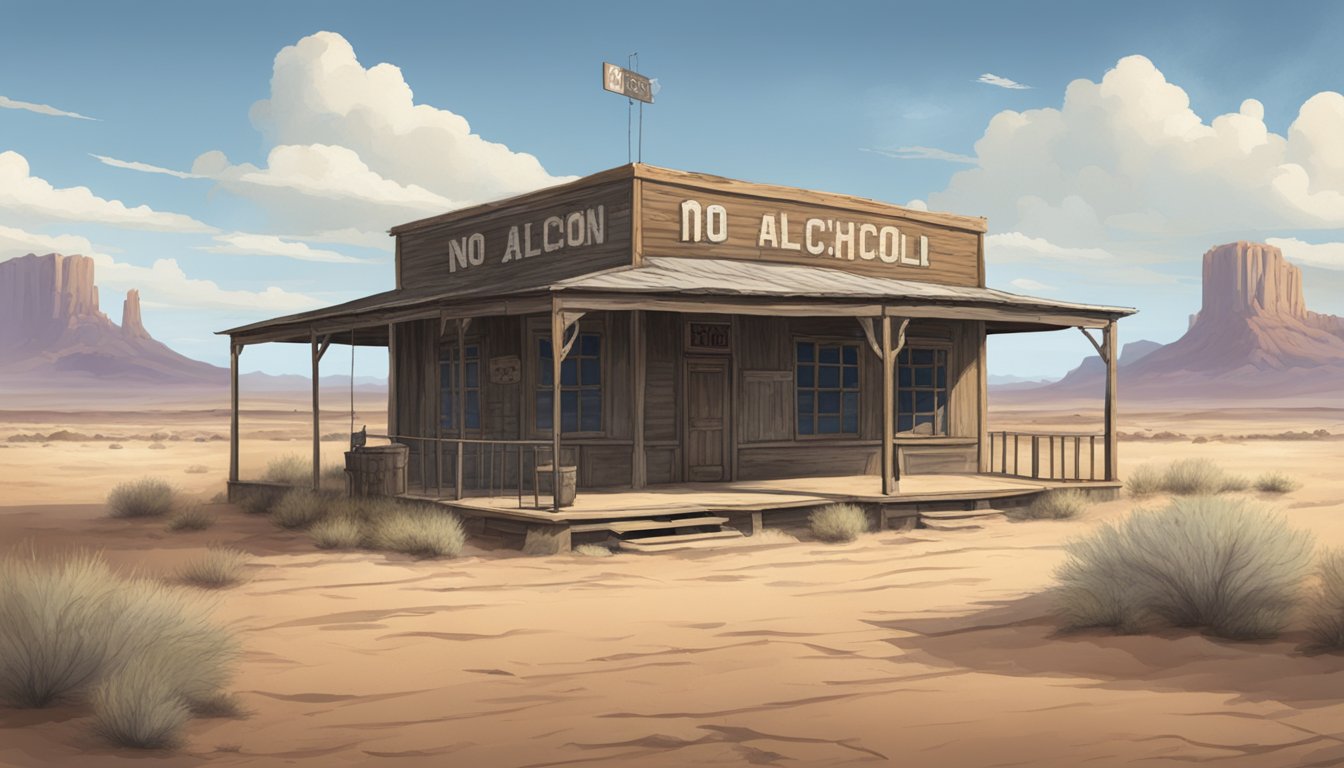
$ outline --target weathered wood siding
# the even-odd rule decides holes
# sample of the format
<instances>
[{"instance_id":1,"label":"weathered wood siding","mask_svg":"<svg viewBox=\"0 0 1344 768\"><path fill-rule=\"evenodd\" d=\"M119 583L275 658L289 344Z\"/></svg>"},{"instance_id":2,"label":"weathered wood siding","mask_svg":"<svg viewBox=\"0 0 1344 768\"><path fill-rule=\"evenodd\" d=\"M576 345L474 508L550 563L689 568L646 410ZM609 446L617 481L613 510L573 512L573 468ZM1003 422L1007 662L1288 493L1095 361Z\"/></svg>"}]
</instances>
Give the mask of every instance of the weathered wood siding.
<instances>
[{"instance_id":1,"label":"weathered wood siding","mask_svg":"<svg viewBox=\"0 0 1344 768\"><path fill-rule=\"evenodd\" d=\"M418 437L435 437L438 415L437 372L437 351L439 343L439 325L437 319L396 323L395 368L394 375L396 390L397 413L390 427L390 434ZM433 446L419 440L405 440L410 450L408 469L409 482L419 484L423 475L431 482L437 482L433 474Z\"/></svg>"},{"instance_id":2,"label":"weathered wood siding","mask_svg":"<svg viewBox=\"0 0 1344 768\"><path fill-rule=\"evenodd\" d=\"M673 313L649 312L645 317L646 368L645 385L645 439L648 482L652 484L678 482L681 476L680 424L681 420L680 367L683 356L681 341L682 337L682 316Z\"/></svg>"}]
</instances>

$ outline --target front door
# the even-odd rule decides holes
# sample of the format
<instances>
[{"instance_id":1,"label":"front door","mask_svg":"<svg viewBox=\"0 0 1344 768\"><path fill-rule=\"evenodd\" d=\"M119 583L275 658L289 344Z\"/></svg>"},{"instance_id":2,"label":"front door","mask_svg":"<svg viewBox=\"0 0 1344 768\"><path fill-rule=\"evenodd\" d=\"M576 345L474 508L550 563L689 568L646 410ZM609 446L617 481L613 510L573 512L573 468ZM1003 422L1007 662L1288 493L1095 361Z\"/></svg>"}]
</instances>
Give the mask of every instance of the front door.
<instances>
[{"instance_id":1,"label":"front door","mask_svg":"<svg viewBox=\"0 0 1344 768\"><path fill-rule=\"evenodd\" d=\"M729 449L730 395L729 362L728 357L693 357L686 360L686 449L687 479L691 481L722 481L730 479L728 464Z\"/></svg>"}]
</instances>

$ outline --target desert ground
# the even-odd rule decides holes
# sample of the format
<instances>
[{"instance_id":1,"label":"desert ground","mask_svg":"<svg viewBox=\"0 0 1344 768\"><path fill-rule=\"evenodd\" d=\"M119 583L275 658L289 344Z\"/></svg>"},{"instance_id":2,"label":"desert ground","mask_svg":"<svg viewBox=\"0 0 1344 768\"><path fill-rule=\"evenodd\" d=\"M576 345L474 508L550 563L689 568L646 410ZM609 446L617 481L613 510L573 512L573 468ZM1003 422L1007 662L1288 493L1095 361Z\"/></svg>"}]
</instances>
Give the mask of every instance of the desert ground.
<instances>
[{"instance_id":1,"label":"desert ground","mask_svg":"<svg viewBox=\"0 0 1344 768\"><path fill-rule=\"evenodd\" d=\"M160 521L108 519L102 501L112 483L145 475L162 477L207 500L223 488L227 458L227 413L175 404L173 410L6 411L0 417L0 544L28 542L41 554L89 546L128 571L165 575L212 542L250 552L250 582L216 594L216 618L237 628L245 650L232 685L246 716L191 721L185 747L166 754L110 748L89 734L85 709L0 710L0 766L460 765L477 767L755 765L1051 766L1126 765L1326 766L1344 764L1344 655L1309 653L1303 619L1276 641L1228 642L1184 630L1141 636L1059 631L1046 595L1065 542L1140 506L1133 498L1101 503L1071 521L991 522L974 531L882 531L839 546L781 537L685 554L529 557L474 541L461 559L418 561L398 554L317 552L305 537L218 503L216 526L200 533L168 533ZM1123 412L1121 455L1121 472L1142 463L1204 456L1247 476L1280 469L1302 482L1300 491L1266 499L1325 546L1344 546L1344 439L1282 433L1344 432L1344 410L1319 406L1173 409L1159 404ZM243 476L255 475L275 456L309 450L311 416L298 404L246 403ZM1049 410L1021 407L995 412L995 428L1092 428L1098 421L1087 405L1056 404ZM63 429L89 439L9 441L10 435L48 435ZM323 432L348 432L348 412L323 417ZM344 440L332 439L323 448L335 463ZM378 405L361 404L373 432Z\"/></svg>"}]
</instances>

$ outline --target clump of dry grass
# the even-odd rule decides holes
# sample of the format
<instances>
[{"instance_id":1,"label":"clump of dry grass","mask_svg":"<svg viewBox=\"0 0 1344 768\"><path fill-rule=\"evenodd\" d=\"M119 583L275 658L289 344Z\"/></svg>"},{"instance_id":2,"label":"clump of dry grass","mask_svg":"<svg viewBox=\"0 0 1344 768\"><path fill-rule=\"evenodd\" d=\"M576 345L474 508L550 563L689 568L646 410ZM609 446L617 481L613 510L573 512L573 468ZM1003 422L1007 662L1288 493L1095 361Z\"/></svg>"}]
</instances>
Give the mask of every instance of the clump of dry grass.
<instances>
[{"instance_id":1,"label":"clump of dry grass","mask_svg":"<svg viewBox=\"0 0 1344 768\"><path fill-rule=\"evenodd\" d=\"M1125 486L1130 495L1140 497L1160 492L1182 495L1211 495L1220 493L1246 490L1251 485L1246 478L1228 473L1212 461L1204 458L1180 459L1164 469L1159 469L1151 465L1143 465L1131 471Z\"/></svg>"},{"instance_id":2,"label":"clump of dry grass","mask_svg":"<svg viewBox=\"0 0 1344 768\"><path fill-rule=\"evenodd\" d=\"M262 477L263 482L300 486L312 484L312 463L300 456L290 454L270 460Z\"/></svg>"},{"instance_id":3,"label":"clump of dry grass","mask_svg":"<svg viewBox=\"0 0 1344 768\"><path fill-rule=\"evenodd\" d=\"M203 589L219 589L238 585L247 579L246 568L249 561L247 554L239 550L226 547L209 547L204 555L189 561L177 572L178 579L183 583Z\"/></svg>"},{"instance_id":4,"label":"clump of dry grass","mask_svg":"<svg viewBox=\"0 0 1344 768\"><path fill-rule=\"evenodd\" d=\"M612 557L614 553L611 548L598 544L582 544L572 548L572 552L575 556L594 558L603 558Z\"/></svg>"},{"instance_id":5,"label":"clump of dry grass","mask_svg":"<svg viewBox=\"0 0 1344 768\"><path fill-rule=\"evenodd\" d=\"M1137 510L1119 524L1105 524L1091 536L1067 544L1067 561L1056 571L1058 612L1068 628L1109 627L1125 632L1143 632L1155 626L1200 627L1214 635L1234 639L1269 638L1281 632L1301 598L1303 579L1310 567L1313 544L1311 533L1291 528L1281 516L1247 500L1206 496L1174 500L1159 511Z\"/></svg>"},{"instance_id":6,"label":"clump of dry grass","mask_svg":"<svg viewBox=\"0 0 1344 768\"><path fill-rule=\"evenodd\" d=\"M1020 520L1058 520L1075 518L1089 506L1090 501L1085 494L1075 489L1053 489L1039 495L1028 505L1008 510L1006 514L1009 518Z\"/></svg>"},{"instance_id":7,"label":"clump of dry grass","mask_svg":"<svg viewBox=\"0 0 1344 768\"><path fill-rule=\"evenodd\" d=\"M315 523L309 530L309 534L316 546L321 549L349 549L359 547L364 539L364 532L358 520L348 516L333 516Z\"/></svg>"},{"instance_id":8,"label":"clump of dry grass","mask_svg":"<svg viewBox=\"0 0 1344 768\"><path fill-rule=\"evenodd\" d=\"M285 493L273 507L271 513L273 521L280 527L292 530L306 529L327 517L332 507L339 503L333 496L315 492L307 489L295 489Z\"/></svg>"},{"instance_id":9,"label":"clump of dry grass","mask_svg":"<svg viewBox=\"0 0 1344 768\"><path fill-rule=\"evenodd\" d=\"M1254 483L1254 487L1260 492L1281 494L1295 491L1301 487L1301 483L1295 479L1281 472L1268 472L1258 476Z\"/></svg>"},{"instance_id":10,"label":"clump of dry grass","mask_svg":"<svg viewBox=\"0 0 1344 768\"><path fill-rule=\"evenodd\" d=\"M1313 600L1310 624L1310 630L1315 643L1323 649L1336 650L1344 647L1344 549L1330 549L1323 553L1318 563L1319 586Z\"/></svg>"},{"instance_id":11,"label":"clump of dry grass","mask_svg":"<svg viewBox=\"0 0 1344 768\"><path fill-rule=\"evenodd\" d=\"M853 504L839 503L824 506L812 512L809 516L809 525L814 536L821 541L836 543L853 541L861 534L867 532L869 525L867 517L861 507Z\"/></svg>"},{"instance_id":12,"label":"clump of dry grass","mask_svg":"<svg viewBox=\"0 0 1344 768\"><path fill-rule=\"evenodd\" d=\"M751 536L747 540L747 544L760 545L792 544L798 542L797 538L778 528L764 528L761 530L752 532Z\"/></svg>"},{"instance_id":13,"label":"clump of dry grass","mask_svg":"<svg viewBox=\"0 0 1344 768\"><path fill-rule=\"evenodd\" d=\"M114 671L93 690L92 699L95 712L93 728L96 733L117 746L146 749L168 749L180 745L182 730L191 716L191 711L154 657L140 656Z\"/></svg>"},{"instance_id":14,"label":"clump of dry grass","mask_svg":"<svg viewBox=\"0 0 1344 768\"><path fill-rule=\"evenodd\" d=\"M343 465L339 464L333 464L323 467L321 474L321 487L325 489L334 490L345 490L347 485L347 474Z\"/></svg>"},{"instance_id":15,"label":"clump of dry grass","mask_svg":"<svg viewBox=\"0 0 1344 768\"><path fill-rule=\"evenodd\" d=\"M458 518L449 512L414 506L402 506L391 513L369 518L368 542L374 549L399 552L418 557L457 557L465 545L465 532Z\"/></svg>"},{"instance_id":16,"label":"clump of dry grass","mask_svg":"<svg viewBox=\"0 0 1344 768\"><path fill-rule=\"evenodd\" d=\"M209 467L201 464L197 464L191 465L184 469L184 472L188 474L204 474L209 472Z\"/></svg>"},{"instance_id":17,"label":"clump of dry grass","mask_svg":"<svg viewBox=\"0 0 1344 768\"><path fill-rule=\"evenodd\" d=\"M246 513L260 515L269 513L284 494L284 490L270 488L246 487L236 490L234 503Z\"/></svg>"},{"instance_id":18,"label":"clump of dry grass","mask_svg":"<svg viewBox=\"0 0 1344 768\"><path fill-rule=\"evenodd\" d=\"M165 481L154 478L143 478L138 480L123 482L114 487L107 497L108 513L111 517L124 518L153 517L165 515L172 511L176 497L176 490Z\"/></svg>"},{"instance_id":19,"label":"clump of dry grass","mask_svg":"<svg viewBox=\"0 0 1344 768\"><path fill-rule=\"evenodd\" d=\"M209 528L215 521L215 515L198 502L191 502L186 504L174 514L166 526L169 531L197 531Z\"/></svg>"}]
</instances>

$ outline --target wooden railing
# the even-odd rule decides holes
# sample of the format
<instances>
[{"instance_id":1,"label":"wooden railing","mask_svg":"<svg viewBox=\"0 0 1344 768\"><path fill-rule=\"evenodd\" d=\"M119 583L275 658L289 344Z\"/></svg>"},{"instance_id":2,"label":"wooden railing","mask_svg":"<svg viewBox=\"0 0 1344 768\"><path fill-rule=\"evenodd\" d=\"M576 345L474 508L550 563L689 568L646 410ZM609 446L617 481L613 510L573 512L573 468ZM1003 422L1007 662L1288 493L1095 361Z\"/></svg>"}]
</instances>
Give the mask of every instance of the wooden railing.
<instances>
[{"instance_id":1,"label":"wooden railing","mask_svg":"<svg viewBox=\"0 0 1344 768\"><path fill-rule=\"evenodd\" d=\"M551 440L518 440L412 436L408 435L379 435L369 434L368 438L377 438L408 445L410 452L407 479L408 488L437 498L475 496L498 497L515 494L521 509L525 497L530 495L534 506L541 507L541 498L536 467L550 463ZM548 506L558 510L558 499L553 498Z\"/></svg>"},{"instance_id":2,"label":"wooden railing","mask_svg":"<svg viewBox=\"0 0 1344 768\"><path fill-rule=\"evenodd\" d=\"M1038 433L1000 431L989 433L989 472L993 473L1025 478L1061 481L1088 481L1101 479L1105 469L1098 470L1098 459L1104 460L1104 435L1089 433Z\"/></svg>"}]
</instances>

